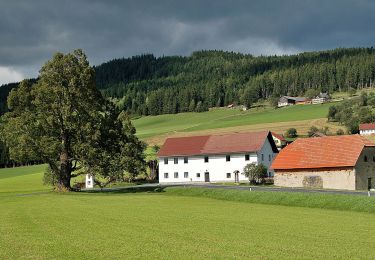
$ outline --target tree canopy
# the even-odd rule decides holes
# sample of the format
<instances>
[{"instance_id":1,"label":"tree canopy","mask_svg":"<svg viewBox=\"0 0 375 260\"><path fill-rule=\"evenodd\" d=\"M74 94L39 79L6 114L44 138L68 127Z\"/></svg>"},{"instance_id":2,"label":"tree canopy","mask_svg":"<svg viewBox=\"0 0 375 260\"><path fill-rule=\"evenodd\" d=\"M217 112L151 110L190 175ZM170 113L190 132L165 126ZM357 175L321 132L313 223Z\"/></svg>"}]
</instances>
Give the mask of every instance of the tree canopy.
<instances>
[{"instance_id":1,"label":"tree canopy","mask_svg":"<svg viewBox=\"0 0 375 260\"><path fill-rule=\"evenodd\" d=\"M71 178L81 174L89 173L97 177L97 183L110 183L122 177L125 172L134 175L144 170L145 165L143 152L145 148L145 144L137 139L134 128L125 112L121 112L110 102L105 99L95 85L95 71L89 64L85 55L80 49L66 55L58 53L41 68L38 82L34 84L26 79L19 86L11 91L8 98L8 106L10 110L2 118L2 127L1 131L5 142L9 149L10 158L17 161L32 160L41 160L48 163L49 169L47 174L51 183L55 185L58 190L71 190Z\"/></svg>"}]
</instances>

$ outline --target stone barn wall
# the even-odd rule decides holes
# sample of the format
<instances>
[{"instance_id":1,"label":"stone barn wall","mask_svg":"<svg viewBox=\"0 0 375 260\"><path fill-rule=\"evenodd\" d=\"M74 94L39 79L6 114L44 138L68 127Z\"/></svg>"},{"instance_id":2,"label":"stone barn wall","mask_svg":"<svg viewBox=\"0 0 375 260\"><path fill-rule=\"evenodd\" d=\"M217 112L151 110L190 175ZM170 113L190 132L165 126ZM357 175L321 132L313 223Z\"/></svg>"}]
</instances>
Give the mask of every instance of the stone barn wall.
<instances>
[{"instance_id":1,"label":"stone barn wall","mask_svg":"<svg viewBox=\"0 0 375 260\"><path fill-rule=\"evenodd\" d=\"M355 190L356 188L355 173L354 169L350 167L351 168L340 168L312 170L307 169L295 170L275 170L274 182L275 186L288 187L298 187L317 188L334 189L338 189Z\"/></svg>"}]
</instances>

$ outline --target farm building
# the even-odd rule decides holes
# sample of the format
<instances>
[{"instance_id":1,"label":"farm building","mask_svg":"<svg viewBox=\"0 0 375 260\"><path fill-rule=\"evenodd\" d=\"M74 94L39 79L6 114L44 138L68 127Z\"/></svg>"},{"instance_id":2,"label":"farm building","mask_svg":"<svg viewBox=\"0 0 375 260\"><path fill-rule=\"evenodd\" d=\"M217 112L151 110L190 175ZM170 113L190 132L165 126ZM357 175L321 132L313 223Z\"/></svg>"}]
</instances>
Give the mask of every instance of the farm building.
<instances>
[{"instance_id":1,"label":"farm building","mask_svg":"<svg viewBox=\"0 0 375 260\"><path fill-rule=\"evenodd\" d=\"M272 137L271 133L267 131L262 132L244 133L185 137L175 138L168 138L158 153L159 161L159 183L188 182L235 182L248 180L245 176L239 173L235 174L234 171L242 172L244 166L250 163L263 164L268 168L268 175L273 177L273 171L269 168L274 158L278 151Z\"/></svg>"},{"instance_id":2,"label":"farm building","mask_svg":"<svg viewBox=\"0 0 375 260\"><path fill-rule=\"evenodd\" d=\"M276 146L277 147L279 151L287 145L287 142L285 138L282 134L278 134L274 132L271 132L272 136Z\"/></svg>"},{"instance_id":3,"label":"farm building","mask_svg":"<svg viewBox=\"0 0 375 260\"><path fill-rule=\"evenodd\" d=\"M364 137L357 135L350 135L346 136L330 136L314 138L298 139L279 152L271 167L275 172L274 181L275 185L287 187L309 187L333 189L362 190L374 187L375 177L375 144Z\"/></svg>"},{"instance_id":4,"label":"farm building","mask_svg":"<svg viewBox=\"0 0 375 260\"><path fill-rule=\"evenodd\" d=\"M324 103L329 102L331 98L328 93L321 93L315 97L311 100L312 104L320 104Z\"/></svg>"},{"instance_id":5,"label":"farm building","mask_svg":"<svg viewBox=\"0 0 375 260\"><path fill-rule=\"evenodd\" d=\"M361 135L367 135L374 134L375 132L375 123L368 123L366 124L360 124L359 126L359 130Z\"/></svg>"},{"instance_id":6,"label":"farm building","mask_svg":"<svg viewBox=\"0 0 375 260\"><path fill-rule=\"evenodd\" d=\"M301 104L305 104L307 101L307 99L303 97L298 97L284 96L280 98L278 102L278 107L283 107L292 105Z\"/></svg>"}]
</instances>

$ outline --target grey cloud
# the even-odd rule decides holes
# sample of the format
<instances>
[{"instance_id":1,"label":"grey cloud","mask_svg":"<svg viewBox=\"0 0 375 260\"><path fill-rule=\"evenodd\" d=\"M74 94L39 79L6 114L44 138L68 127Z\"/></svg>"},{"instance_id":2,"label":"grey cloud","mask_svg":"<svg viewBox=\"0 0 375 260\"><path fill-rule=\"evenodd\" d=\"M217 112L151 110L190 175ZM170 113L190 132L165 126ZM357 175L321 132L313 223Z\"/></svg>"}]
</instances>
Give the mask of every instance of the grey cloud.
<instances>
[{"instance_id":1,"label":"grey cloud","mask_svg":"<svg viewBox=\"0 0 375 260\"><path fill-rule=\"evenodd\" d=\"M113 58L130 56L145 53L153 53L158 56L163 55L189 55L193 50L208 49L221 49L256 54L288 54L303 51L327 49L339 47L372 46L375 40L373 25L375 21L375 5L372 1L358 0L315 1L309 0L259 0L247 1L243 0L231 1L218 0L200 1L196 0L186 1L161 0L155 1L125 1L73 0L69 1L27 0L0 0L0 67L8 67L19 71L26 76L35 76L41 65L57 51L67 52L80 47L85 50L92 64L98 64Z\"/></svg>"}]
</instances>

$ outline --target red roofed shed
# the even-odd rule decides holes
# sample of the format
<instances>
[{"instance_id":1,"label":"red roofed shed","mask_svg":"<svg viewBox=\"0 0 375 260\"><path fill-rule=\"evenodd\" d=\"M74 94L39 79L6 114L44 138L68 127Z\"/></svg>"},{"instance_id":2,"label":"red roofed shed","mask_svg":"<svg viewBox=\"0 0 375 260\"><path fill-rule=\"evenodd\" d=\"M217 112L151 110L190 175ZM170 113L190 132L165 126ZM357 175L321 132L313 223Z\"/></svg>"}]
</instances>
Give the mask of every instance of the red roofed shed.
<instances>
[{"instance_id":1,"label":"red roofed shed","mask_svg":"<svg viewBox=\"0 0 375 260\"><path fill-rule=\"evenodd\" d=\"M347 136L330 136L314 138L298 139L289 145L280 152L271 165L275 172L275 185L293 187L313 187L343 189L366 189L369 185L374 187L375 179L375 144L364 137L357 135L349 135Z\"/></svg>"}]
</instances>

